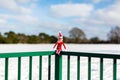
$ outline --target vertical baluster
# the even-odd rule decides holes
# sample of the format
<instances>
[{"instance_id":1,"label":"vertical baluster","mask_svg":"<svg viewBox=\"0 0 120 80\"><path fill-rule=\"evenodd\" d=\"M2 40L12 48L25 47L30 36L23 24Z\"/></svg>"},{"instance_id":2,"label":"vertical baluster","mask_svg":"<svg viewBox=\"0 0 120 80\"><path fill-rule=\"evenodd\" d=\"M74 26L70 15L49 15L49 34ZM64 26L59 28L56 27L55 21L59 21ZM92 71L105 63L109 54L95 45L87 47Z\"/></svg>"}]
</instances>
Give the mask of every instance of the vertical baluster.
<instances>
[{"instance_id":1,"label":"vertical baluster","mask_svg":"<svg viewBox=\"0 0 120 80\"><path fill-rule=\"evenodd\" d=\"M103 80L103 58L100 58L100 80Z\"/></svg>"},{"instance_id":2,"label":"vertical baluster","mask_svg":"<svg viewBox=\"0 0 120 80\"><path fill-rule=\"evenodd\" d=\"M70 80L70 55L68 55L67 64L67 80Z\"/></svg>"},{"instance_id":3,"label":"vertical baluster","mask_svg":"<svg viewBox=\"0 0 120 80\"><path fill-rule=\"evenodd\" d=\"M49 55L48 58L48 80L51 80L51 55Z\"/></svg>"},{"instance_id":4,"label":"vertical baluster","mask_svg":"<svg viewBox=\"0 0 120 80\"><path fill-rule=\"evenodd\" d=\"M117 60L115 59L113 59L113 80L117 80L117 74L116 76L117 72L116 70L117 68L117 64L116 66Z\"/></svg>"},{"instance_id":5,"label":"vertical baluster","mask_svg":"<svg viewBox=\"0 0 120 80\"><path fill-rule=\"evenodd\" d=\"M88 57L88 80L91 80L91 57Z\"/></svg>"},{"instance_id":6,"label":"vertical baluster","mask_svg":"<svg viewBox=\"0 0 120 80\"><path fill-rule=\"evenodd\" d=\"M77 56L77 80L80 80L80 56Z\"/></svg>"},{"instance_id":7,"label":"vertical baluster","mask_svg":"<svg viewBox=\"0 0 120 80\"><path fill-rule=\"evenodd\" d=\"M39 59L39 80L42 80L42 56L40 56Z\"/></svg>"},{"instance_id":8,"label":"vertical baluster","mask_svg":"<svg viewBox=\"0 0 120 80\"><path fill-rule=\"evenodd\" d=\"M5 58L5 80L8 80L8 68L9 62L9 58Z\"/></svg>"},{"instance_id":9,"label":"vertical baluster","mask_svg":"<svg viewBox=\"0 0 120 80\"><path fill-rule=\"evenodd\" d=\"M21 80L21 57L18 57L18 80Z\"/></svg>"},{"instance_id":10,"label":"vertical baluster","mask_svg":"<svg viewBox=\"0 0 120 80\"><path fill-rule=\"evenodd\" d=\"M29 80L32 80L32 56L30 56L29 59Z\"/></svg>"},{"instance_id":11,"label":"vertical baluster","mask_svg":"<svg viewBox=\"0 0 120 80\"><path fill-rule=\"evenodd\" d=\"M56 53L55 58L55 80L62 80L62 55L57 55Z\"/></svg>"}]
</instances>

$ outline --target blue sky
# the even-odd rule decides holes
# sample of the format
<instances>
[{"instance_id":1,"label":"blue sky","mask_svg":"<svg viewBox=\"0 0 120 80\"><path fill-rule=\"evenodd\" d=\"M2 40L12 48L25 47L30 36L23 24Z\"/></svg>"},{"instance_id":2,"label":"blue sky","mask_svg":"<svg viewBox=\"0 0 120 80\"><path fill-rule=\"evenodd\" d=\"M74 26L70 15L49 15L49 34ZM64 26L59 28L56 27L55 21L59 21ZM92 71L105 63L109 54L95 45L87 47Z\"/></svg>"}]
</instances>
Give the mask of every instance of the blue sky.
<instances>
[{"instance_id":1,"label":"blue sky","mask_svg":"<svg viewBox=\"0 0 120 80\"><path fill-rule=\"evenodd\" d=\"M120 24L120 0L0 0L0 32L3 33L9 31L13 31L17 33L34 34L39 34L40 32L44 32L50 35L57 35L58 31L62 31L63 35L67 36L70 34L68 33L73 27L77 27L83 30L88 38L94 37L98 36L101 39L107 39L107 34L111 29L117 25L119 26Z\"/></svg>"}]
</instances>

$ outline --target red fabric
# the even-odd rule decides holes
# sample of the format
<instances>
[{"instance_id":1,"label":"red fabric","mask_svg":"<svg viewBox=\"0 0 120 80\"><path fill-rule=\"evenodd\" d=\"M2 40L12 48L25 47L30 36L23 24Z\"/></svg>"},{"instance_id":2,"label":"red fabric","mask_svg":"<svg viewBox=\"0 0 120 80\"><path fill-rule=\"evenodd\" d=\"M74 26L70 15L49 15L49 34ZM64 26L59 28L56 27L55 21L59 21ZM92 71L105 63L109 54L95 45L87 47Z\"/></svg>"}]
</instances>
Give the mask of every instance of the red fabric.
<instances>
[{"instance_id":1,"label":"red fabric","mask_svg":"<svg viewBox=\"0 0 120 80\"><path fill-rule=\"evenodd\" d=\"M57 50L62 50L62 44L66 50L66 47L64 43L65 42L58 42L54 45L54 49L57 45L57 49L56 47Z\"/></svg>"}]
</instances>

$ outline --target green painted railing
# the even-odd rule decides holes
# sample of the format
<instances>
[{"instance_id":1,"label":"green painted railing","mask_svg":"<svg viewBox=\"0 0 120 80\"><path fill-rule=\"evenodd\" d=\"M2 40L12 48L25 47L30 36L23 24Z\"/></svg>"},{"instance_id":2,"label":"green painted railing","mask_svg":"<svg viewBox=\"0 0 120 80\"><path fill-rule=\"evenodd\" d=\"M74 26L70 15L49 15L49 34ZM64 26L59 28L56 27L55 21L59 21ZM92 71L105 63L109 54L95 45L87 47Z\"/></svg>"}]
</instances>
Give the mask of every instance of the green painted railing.
<instances>
[{"instance_id":1,"label":"green painted railing","mask_svg":"<svg viewBox=\"0 0 120 80\"><path fill-rule=\"evenodd\" d=\"M5 80L9 80L8 77L9 74L8 73L9 69L8 71L9 63L9 58L18 58L18 80L21 80L21 57L29 57L29 80L32 80L32 60L34 59L31 59L35 56L39 56L39 78L37 79L42 80L42 56L48 56L48 69L49 67L48 74L48 80L50 80L51 65L51 55L54 55L56 53L53 51L44 51L42 52L25 52L11 53L2 53L0 54L0 58L5 58Z\"/></svg>"},{"instance_id":2,"label":"green painted railing","mask_svg":"<svg viewBox=\"0 0 120 80\"><path fill-rule=\"evenodd\" d=\"M80 80L80 57L88 57L88 80L91 80L91 58L100 58L100 80L103 80L103 75L104 77L103 71L104 65L103 67L104 59L104 58L108 58L113 59L113 80L117 80L117 59L120 59L120 55L114 54L107 54L93 53L77 52L61 52L61 55L56 55L54 51L45 51L41 52L28 52L12 53L5 53L1 54L3 53L0 54L0 58L5 58L5 80L9 80L8 77L9 73L8 75L9 69L8 70L9 64L9 58L18 58L18 80L21 80L21 57L29 57L29 80L32 80L32 62L33 56L39 56L39 78L37 79L42 80L42 56L48 56L48 80L51 80L51 55L55 55L55 80L62 80L62 58L63 60L62 56L65 56L63 55L67 56L67 80L71 80L70 77L70 60L71 56L77 56L77 80Z\"/></svg>"},{"instance_id":3,"label":"green painted railing","mask_svg":"<svg viewBox=\"0 0 120 80\"><path fill-rule=\"evenodd\" d=\"M113 59L113 80L117 80L117 59L120 59L120 55L114 54L107 54L93 53L78 52L62 52L62 55L67 55L68 57L68 65L66 66L68 66L67 70L68 68L67 75L68 73L67 80L70 80L70 56L77 56L77 80L80 80L80 57L88 57L88 80L91 80L91 58L94 57L92 58L96 57L94 58L100 58L100 80L103 80L103 74L104 76L103 71L103 64L104 60L102 59L107 58ZM63 79L59 79L57 80L61 80Z\"/></svg>"}]
</instances>

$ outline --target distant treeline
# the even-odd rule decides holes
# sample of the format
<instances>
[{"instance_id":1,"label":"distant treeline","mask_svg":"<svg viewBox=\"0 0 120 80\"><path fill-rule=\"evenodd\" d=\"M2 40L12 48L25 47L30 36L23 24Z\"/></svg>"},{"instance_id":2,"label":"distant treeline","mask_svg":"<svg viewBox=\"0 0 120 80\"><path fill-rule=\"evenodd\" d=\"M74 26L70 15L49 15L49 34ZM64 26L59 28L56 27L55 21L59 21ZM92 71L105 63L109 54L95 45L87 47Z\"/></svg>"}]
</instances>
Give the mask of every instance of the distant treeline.
<instances>
[{"instance_id":1,"label":"distant treeline","mask_svg":"<svg viewBox=\"0 0 120 80\"><path fill-rule=\"evenodd\" d=\"M31 44L46 43L55 43L57 40L57 36L51 35L49 35L45 33L40 33L37 35L28 35L21 33L16 33L12 31L8 31L10 32L6 32L2 35L0 32L0 43L10 44L13 43L27 43ZM105 36L107 36L107 40L100 40L99 37L93 37L89 39L87 39L85 33L83 32L84 31L76 27L70 30L69 33L69 37L64 36L63 39L64 37L64 42L67 43L120 43L120 27L116 26L117 27L112 28L110 32Z\"/></svg>"}]
</instances>

